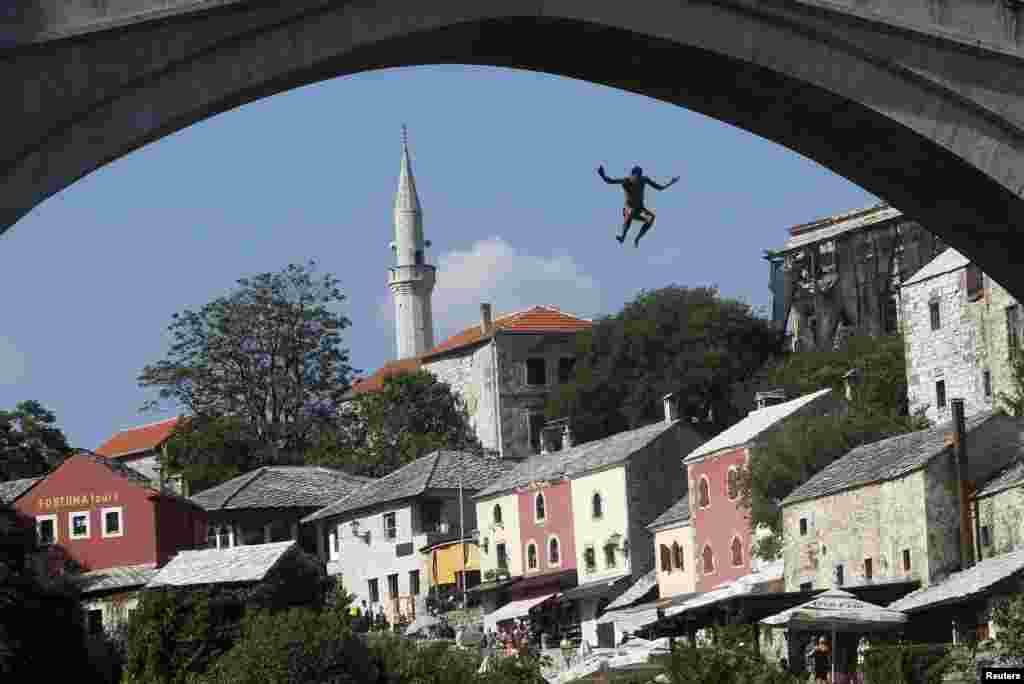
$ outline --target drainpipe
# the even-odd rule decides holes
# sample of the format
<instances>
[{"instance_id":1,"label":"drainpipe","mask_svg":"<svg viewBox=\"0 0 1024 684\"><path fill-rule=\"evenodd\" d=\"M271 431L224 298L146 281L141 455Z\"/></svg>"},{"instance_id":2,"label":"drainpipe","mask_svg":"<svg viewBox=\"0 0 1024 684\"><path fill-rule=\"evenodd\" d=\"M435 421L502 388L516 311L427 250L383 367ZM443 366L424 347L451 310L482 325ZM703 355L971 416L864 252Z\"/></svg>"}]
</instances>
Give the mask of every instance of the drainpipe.
<instances>
[{"instance_id":1,"label":"drainpipe","mask_svg":"<svg viewBox=\"0 0 1024 684\"><path fill-rule=\"evenodd\" d=\"M966 446L966 435L964 411L964 400L961 398L951 399L951 405L954 427L953 443L956 462L960 520L960 540L961 570L967 569L973 565L973 546L970 522L970 512L967 488L967 474L968 456Z\"/></svg>"}]
</instances>

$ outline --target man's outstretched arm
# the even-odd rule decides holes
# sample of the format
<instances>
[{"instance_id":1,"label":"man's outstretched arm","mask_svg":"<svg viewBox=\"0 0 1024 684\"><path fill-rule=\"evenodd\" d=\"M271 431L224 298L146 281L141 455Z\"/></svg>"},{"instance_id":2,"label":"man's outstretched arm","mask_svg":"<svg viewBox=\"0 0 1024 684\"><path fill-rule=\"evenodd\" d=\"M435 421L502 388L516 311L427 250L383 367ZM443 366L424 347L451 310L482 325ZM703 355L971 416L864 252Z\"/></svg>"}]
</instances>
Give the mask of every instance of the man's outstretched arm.
<instances>
[{"instance_id":1,"label":"man's outstretched arm","mask_svg":"<svg viewBox=\"0 0 1024 684\"><path fill-rule=\"evenodd\" d=\"M606 175L603 166L598 166L598 172L599 176L608 184L617 184L621 185L625 179L621 178L611 178Z\"/></svg>"},{"instance_id":2,"label":"man's outstretched arm","mask_svg":"<svg viewBox=\"0 0 1024 684\"><path fill-rule=\"evenodd\" d=\"M673 177L669 182L664 185L660 185L649 178L645 178L646 182L651 186L660 191L666 189L677 182L679 181L679 177Z\"/></svg>"}]
</instances>

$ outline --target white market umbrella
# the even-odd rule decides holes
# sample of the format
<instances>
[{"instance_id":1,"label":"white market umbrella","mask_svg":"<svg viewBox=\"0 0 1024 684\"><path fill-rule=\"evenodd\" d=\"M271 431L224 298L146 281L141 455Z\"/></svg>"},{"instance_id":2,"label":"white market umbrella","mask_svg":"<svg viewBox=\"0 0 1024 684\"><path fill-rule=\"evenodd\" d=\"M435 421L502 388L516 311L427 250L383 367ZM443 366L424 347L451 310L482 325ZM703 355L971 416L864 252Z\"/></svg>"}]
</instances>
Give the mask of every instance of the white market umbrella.
<instances>
[{"instance_id":1,"label":"white market umbrella","mask_svg":"<svg viewBox=\"0 0 1024 684\"><path fill-rule=\"evenodd\" d=\"M850 593L837 589L831 589L819 595L810 601L772 616L762 619L761 623L778 628L801 628L805 630L830 630L832 635L832 680L835 681L835 640L836 632L859 632L886 631L899 628L906 624L907 616L899 611L881 607L858 599Z\"/></svg>"}]
</instances>

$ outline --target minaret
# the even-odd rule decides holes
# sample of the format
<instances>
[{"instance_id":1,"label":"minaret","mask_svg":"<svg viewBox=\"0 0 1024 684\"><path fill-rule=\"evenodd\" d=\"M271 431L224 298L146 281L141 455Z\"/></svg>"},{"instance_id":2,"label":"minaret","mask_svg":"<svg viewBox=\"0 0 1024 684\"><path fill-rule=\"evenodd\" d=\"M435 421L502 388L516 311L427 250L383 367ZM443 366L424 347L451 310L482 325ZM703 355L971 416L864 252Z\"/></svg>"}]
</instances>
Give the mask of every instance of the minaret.
<instances>
[{"instance_id":1,"label":"minaret","mask_svg":"<svg viewBox=\"0 0 1024 684\"><path fill-rule=\"evenodd\" d=\"M425 263L425 249L432 244L424 240L422 224L422 211L416 189L408 151L406 128L403 126L401 170L394 208L395 240L390 244L395 256L395 265L389 271L389 285L395 299L397 348L397 359L404 359L419 356L434 347L431 297L435 282L435 267Z\"/></svg>"}]
</instances>

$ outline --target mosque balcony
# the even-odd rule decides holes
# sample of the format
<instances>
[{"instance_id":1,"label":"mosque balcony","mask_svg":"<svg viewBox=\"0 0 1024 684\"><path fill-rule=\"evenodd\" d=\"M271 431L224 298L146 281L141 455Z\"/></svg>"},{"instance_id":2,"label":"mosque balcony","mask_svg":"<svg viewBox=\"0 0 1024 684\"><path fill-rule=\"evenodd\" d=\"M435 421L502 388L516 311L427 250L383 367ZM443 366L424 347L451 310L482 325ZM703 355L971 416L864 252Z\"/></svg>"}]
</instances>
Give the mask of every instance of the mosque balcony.
<instances>
[{"instance_id":1,"label":"mosque balcony","mask_svg":"<svg viewBox=\"0 0 1024 684\"><path fill-rule=\"evenodd\" d=\"M389 269L389 283L413 282L417 281L433 283L436 277L436 267L432 265L421 264L419 265L397 266Z\"/></svg>"}]
</instances>

